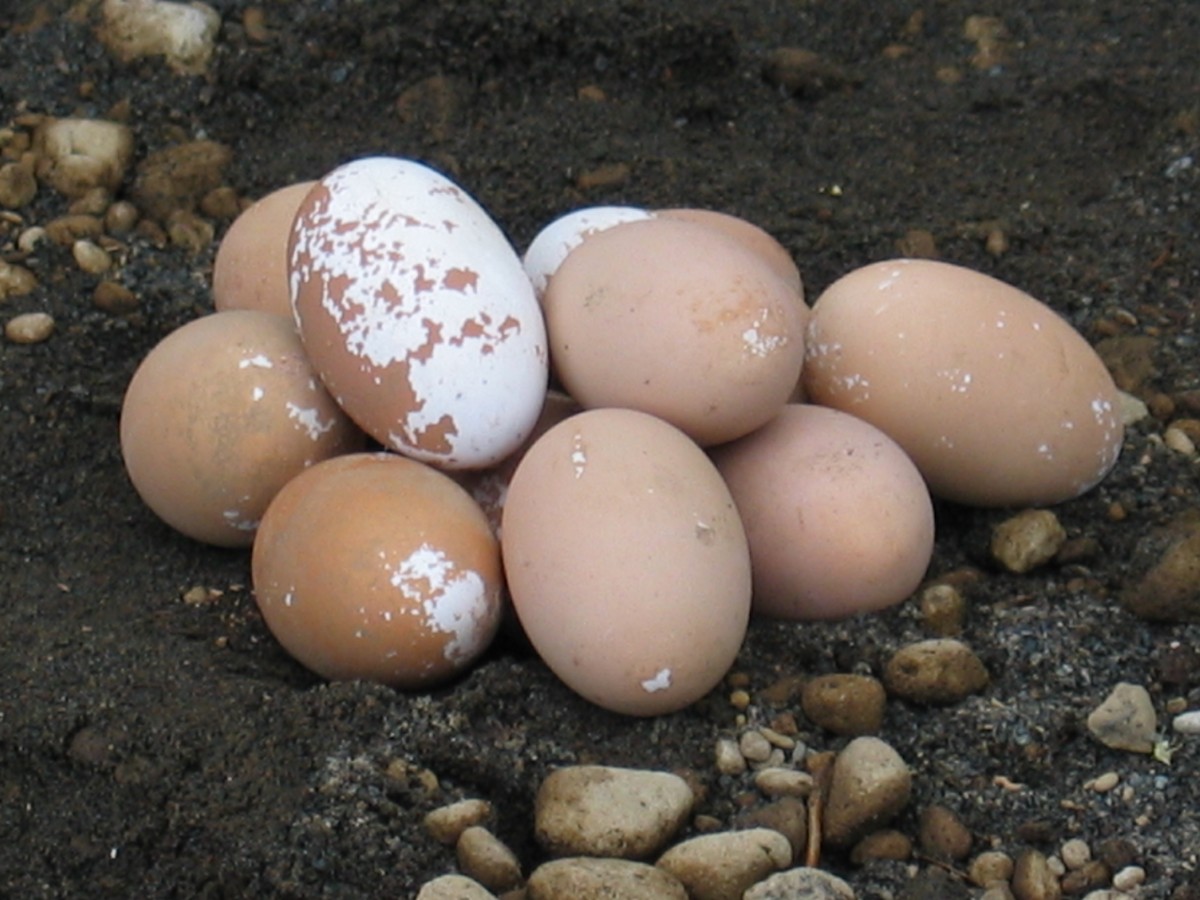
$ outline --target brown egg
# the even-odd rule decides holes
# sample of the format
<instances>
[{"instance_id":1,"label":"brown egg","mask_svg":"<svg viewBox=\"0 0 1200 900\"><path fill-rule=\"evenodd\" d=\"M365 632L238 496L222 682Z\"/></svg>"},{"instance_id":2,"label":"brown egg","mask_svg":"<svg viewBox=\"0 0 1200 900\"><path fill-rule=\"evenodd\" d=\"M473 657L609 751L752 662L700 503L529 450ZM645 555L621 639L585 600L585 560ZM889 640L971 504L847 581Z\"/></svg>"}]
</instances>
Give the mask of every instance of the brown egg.
<instances>
[{"instance_id":1,"label":"brown egg","mask_svg":"<svg viewBox=\"0 0 1200 900\"><path fill-rule=\"evenodd\" d=\"M484 514L465 491L444 474L425 465L390 453L352 454L313 467L286 485L268 509L253 548L253 581L257 603L271 632L295 659L328 679L366 679L406 689L424 687L446 680L478 657L490 644L499 622L501 580L499 551Z\"/></svg>"},{"instance_id":2,"label":"brown egg","mask_svg":"<svg viewBox=\"0 0 1200 900\"><path fill-rule=\"evenodd\" d=\"M195 320L172 332L153 349L136 371L125 394L120 425L121 446L130 480L147 505L168 524L194 539L223 546L250 546L259 521L277 490L309 465L338 454L360 449L366 439L318 383L290 318L259 311L233 310Z\"/></svg>"},{"instance_id":3,"label":"brown egg","mask_svg":"<svg viewBox=\"0 0 1200 900\"><path fill-rule=\"evenodd\" d=\"M572 251L549 281L544 300L553 366L567 391L587 408L614 406L642 410L667 420L703 445L720 443L753 431L778 413L795 388L803 356L803 333L807 312L799 295L758 256L711 227L666 217L620 224L593 235Z\"/></svg>"},{"instance_id":4,"label":"brown egg","mask_svg":"<svg viewBox=\"0 0 1200 900\"><path fill-rule=\"evenodd\" d=\"M601 707L633 715L654 715L681 709L714 688L732 664L745 634L750 604L750 561L743 528L728 490L706 455L678 429L650 415L624 408L582 412L549 429L524 455L510 483L503 513L503 556L511 598L531 643L549 667L572 689Z\"/></svg>"},{"instance_id":5,"label":"brown egg","mask_svg":"<svg viewBox=\"0 0 1200 900\"><path fill-rule=\"evenodd\" d=\"M766 426L713 452L713 458L731 491L746 529L753 567L754 612L771 617L806 620L841 618L890 606L907 598L923 578L933 551L934 517L929 493L919 472L897 444L872 425L835 409L790 404Z\"/></svg>"},{"instance_id":6,"label":"brown egg","mask_svg":"<svg viewBox=\"0 0 1200 900\"><path fill-rule=\"evenodd\" d=\"M306 181L281 188L265 196L243 211L229 227L217 251L212 272L212 289L215 308L219 311L234 309L255 309L292 317L288 283L287 246L292 222L303 198L316 182Z\"/></svg>"},{"instance_id":7,"label":"brown egg","mask_svg":"<svg viewBox=\"0 0 1200 900\"><path fill-rule=\"evenodd\" d=\"M1101 360L1084 339L1050 308L1009 284L965 268L928 260L894 260L867 265L839 279L821 295L814 307L808 333L803 381L810 401L831 406L867 420L896 440L914 461L935 495L962 503L986 506L1048 505L1076 496L1096 484L1115 463L1124 437L1116 386Z\"/></svg>"}]
</instances>

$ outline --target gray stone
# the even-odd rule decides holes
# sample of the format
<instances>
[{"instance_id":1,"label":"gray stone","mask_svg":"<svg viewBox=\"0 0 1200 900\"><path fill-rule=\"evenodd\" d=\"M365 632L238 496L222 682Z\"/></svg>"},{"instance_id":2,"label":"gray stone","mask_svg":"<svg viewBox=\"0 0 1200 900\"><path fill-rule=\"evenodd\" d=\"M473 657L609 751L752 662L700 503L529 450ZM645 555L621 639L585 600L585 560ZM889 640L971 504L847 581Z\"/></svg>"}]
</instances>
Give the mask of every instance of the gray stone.
<instances>
[{"instance_id":1,"label":"gray stone","mask_svg":"<svg viewBox=\"0 0 1200 900\"><path fill-rule=\"evenodd\" d=\"M416 900L496 900L496 895L489 891L477 882L465 876L454 874L448 874L434 879L423 885L417 895Z\"/></svg>"},{"instance_id":2,"label":"gray stone","mask_svg":"<svg viewBox=\"0 0 1200 900\"><path fill-rule=\"evenodd\" d=\"M855 900L855 893L845 881L819 869L800 867L773 875L748 890L744 895L744 900Z\"/></svg>"},{"instance_id":3,"label":"gray stone","mask_svg":"<svg viewBox=\"0 0 1200 900\"><path fill-rule=\"evenodd\" d=\"M532 873L526 885L526 900L629 900L688 900L687 892L681 883L667 871L647 864L626 860L606 858L572 857L544 863Z\"/></svg>"},{"instance_id":4,"label":"gray stone","mask_svg":"<svg viewBox=\"0 0 1200 900\"><path fill-rule=\"evenodd\" d=\"M1050 561L1066 541L1066 533L1053 512L1042 509L1031 509L1020 513L996 526L991 540L991 552L994 559L1010 572L1021 574L1029 571Z\"/></svg>"},{"instance_id":5,"label":"gray stone","mask_svg":"<svg viewBox=\"0 0 1200 900\"><path fill-rule=\"evenodd\" d=\"M1157 718L1153 703L1147 690L1139 685L1124 682L1116 685L1105 701L1088 716L1087 727L1095 738L1110 748L1132 752L1149 753L1153 750L1157 728Z\"/></svg>"},{"instance_id":6,"label":"gray stone","mask_svg":"<svg viewBox=\"0 0 1200 900\"><path fill-rule=\"evenodd\" d=\"M905 807L911 791L912 777L907 764L889 744L875 737L860 737L850 742L838 755L833 764L824 819L824 842L834 847L849 847L868 832L890 821Z\"/></svg>"}]
</instances>

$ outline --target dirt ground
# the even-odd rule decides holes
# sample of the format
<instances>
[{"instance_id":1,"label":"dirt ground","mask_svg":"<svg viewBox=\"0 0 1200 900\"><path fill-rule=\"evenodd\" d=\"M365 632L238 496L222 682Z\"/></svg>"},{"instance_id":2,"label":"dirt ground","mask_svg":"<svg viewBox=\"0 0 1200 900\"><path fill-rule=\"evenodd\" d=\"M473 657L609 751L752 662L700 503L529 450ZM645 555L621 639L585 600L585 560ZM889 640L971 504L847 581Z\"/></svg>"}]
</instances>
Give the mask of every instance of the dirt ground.
<instances>
[{"instance_id":1,"label":"dirt ground","mask_svg":"<svg viewBox=\"0 0 1200 900\"><path fill-rule=\"evenodd\" d=\"M158 59L118 63L93 34L98 10L85 4L7 0L0 12L0 108L9 127L23 114L127 116L139 158L177 142L206 136L232 148L226 182L249 198L371 152L427 159L474 192L521 248L544 223L579 205L608 202L720 208L759 223L794 253L812 298L846 270L888 256L929 251L1002 278L1049 302L1094 343L1117 336L1136 351L1121 376L1158 413L1131 429L1118 467L1098 489L1055 510L1085 555L1020 576L1002 573L987 558L988 533L1008 512L938 507L938 543L930 575L976 566L964 634L993 675L987 691L955 706L926 708L891 700L881 734L915 770L915 795L898 826L911 835L924 805L945 803L973 830L976 848L1055 850L1065 838L1129 840L1147 875L1140 897L1200 897L1200 738L1181 738L1170 762L1101 747L1083 722L1118 681L1147 686L1167 730L1169 703L1200 707L1200 625L1142 621L1120 604L1142 537L1199 503L1197 457L1164 448L1161 433L1200 393L1196 322L1200 288L1200 5L1159 0L1021 0L991 8L949 1L547 0L370 3L365 0L259 0L266 30L244 0L209 0L223 21L206 75L176 75ZM427 695L406 695L364 683L323 684L286 657L264 628L249 588L249 554L203 547L169 531L140 502L124 474L116 432L123 390L140 359L170 329L211 309L208 281L215 244L197 252L133 237L116 277L138 297L137 311L115 315L92 306L94 282L61 247L38 250L35 292L2 302L0 315L44 309L58 322L51 339L31 346L0 341L0 896L398 898L454 866L453 853L423 833L422 815L450 799L481 796L497 806L496 832L531 866L540 859L531 828L534 789L551 766L583 761L692 771L707 790L698 810L729 822L749 782L715 773L714 741L738 733L727 687L678 715L644 721L604 714L573 695L524 650L503 642L462 681ZM828 626L754 623L736 667L756 693L791 676L840 671L878 672L892 649L929 635L912 602L883 614ZM823 859L864 897L977 896L924 860L857 867L833 854ZM811 747L835 749L846 742L806 724L794 700L751 708L764 721L790 710ZM763 74L770 52L784 46L813 51L819 64ZM66 212L67 201L44 186L20 221L41 223ZM1083 785L1111 769L1123 786L1103 795ZM4 259L17 259L9 221ZM998 14L1003 31L971 19Z\"/></svg>"}]
</instances>

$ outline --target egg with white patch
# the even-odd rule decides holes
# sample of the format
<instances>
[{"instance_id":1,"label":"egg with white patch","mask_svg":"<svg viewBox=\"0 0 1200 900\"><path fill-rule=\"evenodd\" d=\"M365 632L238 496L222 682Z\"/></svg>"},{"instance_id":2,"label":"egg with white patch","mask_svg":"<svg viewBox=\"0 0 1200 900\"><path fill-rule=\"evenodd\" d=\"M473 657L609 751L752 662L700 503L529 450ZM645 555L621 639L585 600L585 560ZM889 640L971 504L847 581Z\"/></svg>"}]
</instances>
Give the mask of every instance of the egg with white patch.
<instances>
[{"instance_id":1,"label":"egg with white patch","mask_svg":"<svg viewBox=\"0 0 1200 900\"><path fill-rule=\"evenodd\" d=\"M538 417L547 386L548 362L544 324L535 294L518 256L497 224L465 190L434 170L406 158L372 157L348 163L327 174L304 198L293 223L289 245L289 284L294 315L307 351L327 388L349 415L383 446L446 469L484 468L501 460L525 441Z\"/></svg>"},{"instance_id":2,"label":"egg with white patch","mask_svg":"<svg viewBox=\"0 0 1200 900\"><path fill-rule=\"evenodd\" d=\"M572 250L582 244L587 238L624 222L645 220L653 217L652 213L639 207L623 206L592 206L578 209L557 218L542 228L530 243L522 260L526 271L540 300L544 294L549 280Z\"/></svg>"},{"instance_id":3,"label":"egg with white patch","mask_svg":"<svg viewBox=\"0 0 1200 900\"><path fill-rule=\"evenodd\" d=\"M332 680L364 679L404 689L417 689L443 682L478 658L491 643L500 621L502 579L498 546L486 517L471 497L444 472L392 453L351 454L313 467L287 484L268 509L254 543L252 569L255 599L269 629L287 652L313 672Z\"/></svg>"}]
</instances>

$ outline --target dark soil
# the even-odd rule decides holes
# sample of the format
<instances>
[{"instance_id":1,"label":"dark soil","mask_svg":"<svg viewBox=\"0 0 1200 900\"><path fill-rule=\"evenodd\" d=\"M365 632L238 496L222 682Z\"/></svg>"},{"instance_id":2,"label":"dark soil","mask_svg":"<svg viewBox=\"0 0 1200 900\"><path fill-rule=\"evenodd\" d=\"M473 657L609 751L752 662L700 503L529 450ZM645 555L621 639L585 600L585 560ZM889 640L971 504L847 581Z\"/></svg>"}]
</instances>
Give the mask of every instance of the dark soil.
<instances>
[{"instance_id":1,"label":"dark soil","mask_svg":"<svg viewBox=\"0 0 1200 900\"><path fill-rule=\"evenodd\" d=\"M1174 0L1024 0L999 6L1008 35L1002 61L979 69L963 24L983 8L959 3L552 0L369 3L365 0L262 0L270 39L250 39L242 0L209 0L224 20L208 76L177 76L158 61L118 64L94 38L94 5L6 0L0 15L0 107L11 124L22 112L103 117L126 103L139 157L179 141L208 136L233 148L226 180L247 197L323 172L352 157L377 151L429 160L476 194L521 248L548 220L581 204L714 207L746 217L776 235L799 261L811 298L849 268L892 255L915 228L929 232L941 257L991 273L1049 302L1094 342L1119 333L1146 337L1145 370L1125 383L1163 414L1131 428L1119 466L1097 490L1056 510L1071 536L1095 542L1082 560L1015 577L987 562L988 530L1007 513L941 507L933 575L978 566L964 635L994 677L986 693L945 709L890 702L882 735L915 769L915 798L898 826L914 835L917 811L934 801L954 809L984 848L1054 850L1064 838L1130 841L1151 899L1200 890L1200 740L1185 738L1170 763L1104 748L1088 734L1083 719L1120 680L1149 687L1165 728L1172 697L1200 706L1199 625L1146 623L1118 601L1139 538L1199 502L1197 460L1165 449L1158 435L1200 385L1196 332L1200 262L1200 5ZM134 239L119 277L140 299L138 312L116 317L92 307L93 277L79 272L65 249L38 252L38 291L4 303L3 315L46 309L59 325L45 344L0 347L0 896L399 898L453 866L453 854L423 833L422 815L450 799L478 795L497 805L496 831L531 867L539 858L530 827L534 789L551 766L580 761L692 770L708 790L698 810L729 822L748 783L715 775L713 742L737 731L727 688L678 715L642 721L605 714L575 697L526 652L504 643L458 684L415 697L363 683L323 684L289 659L266 632L250 592L248 554L205 548L169 531L139 501L124 474L116 435L122 392L139 360L167 331L212 308L207 284L214 248L195 254ZM735 670L748 676L751 696L788 676L848 670L877 673L893 648L930 635L912 602L884 614L832 626L755 623ZM840 856L822 862L848 879L862 898L917 895L908 866L854 868ZM824 61L792 91L762 74L768 52L783 45L808 49ZM836 749L845 742L807 725L793 700L750 710L761 721L792 711L811 747ZM46 187L21 215L31 224L65 213L66 201ZM1108 769L1122 774L1118 790L1098 795L1082 785ZM182 599L196 585L221 592L204 603ZM1008 250L988 253L986 234L1004 232Z\"/></svg>"}]
</instances>

